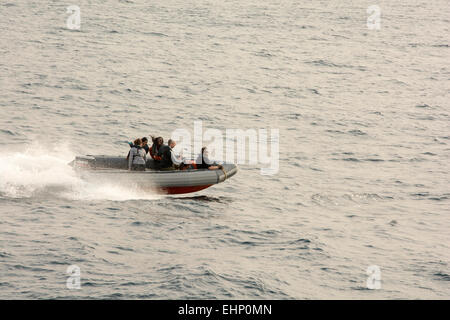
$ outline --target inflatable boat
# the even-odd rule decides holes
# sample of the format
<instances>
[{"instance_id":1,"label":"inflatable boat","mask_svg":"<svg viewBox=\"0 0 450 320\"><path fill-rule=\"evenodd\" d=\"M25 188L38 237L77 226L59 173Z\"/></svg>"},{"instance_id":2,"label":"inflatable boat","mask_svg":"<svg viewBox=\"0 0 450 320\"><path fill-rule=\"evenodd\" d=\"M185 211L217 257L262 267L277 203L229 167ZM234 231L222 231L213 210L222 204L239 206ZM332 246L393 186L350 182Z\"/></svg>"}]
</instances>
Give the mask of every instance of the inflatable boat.
<instances>
[{"instance_id":1,"label":"inflatable boat","mask_svg":"<svg viewBox=\"0 0 450 320\"><path fill-rule=\"evenodd\" d=\"M153 159L147 160L146 171L128 171L128 163L125 157L106 156L102 155L94 156L89 155L87 156L78 156L69 164L76 170L82 174L85 178L92 178L99 181L111 182L147 191L169 194L179 194L196 192L207 188L215 184L221 183L235 175L238 169L236 165L232 164L223 164L221 169L214 170L204 169L197 169L175 170L165 171L157 170Z\"/></svg>"}]
</instances>

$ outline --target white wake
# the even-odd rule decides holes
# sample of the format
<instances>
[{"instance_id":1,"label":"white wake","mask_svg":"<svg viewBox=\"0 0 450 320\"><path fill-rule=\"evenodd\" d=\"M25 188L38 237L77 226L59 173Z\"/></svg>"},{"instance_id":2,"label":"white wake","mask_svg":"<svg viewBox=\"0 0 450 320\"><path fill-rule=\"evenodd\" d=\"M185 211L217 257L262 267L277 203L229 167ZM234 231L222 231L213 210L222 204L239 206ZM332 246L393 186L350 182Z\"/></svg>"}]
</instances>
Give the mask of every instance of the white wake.
<instances>
[{"instance_id":1,"label":"white wake","mask_svg":"<svg viewBox=\"0 0 450 320\"><path fill-rule=\"evenodd\" d=\"M149 200L158 199L157 195L138 190L134 190L110 183L92 181L88 181L81 179L68 163L75 158L75 154L69 150L44 148L41 146L34 144L17 151L7 150L0 150L0 197L21 198L44 197L58 197L73 200L106 200L123 201L135 199L145 199Z\"/></svg>"}]
</instances>

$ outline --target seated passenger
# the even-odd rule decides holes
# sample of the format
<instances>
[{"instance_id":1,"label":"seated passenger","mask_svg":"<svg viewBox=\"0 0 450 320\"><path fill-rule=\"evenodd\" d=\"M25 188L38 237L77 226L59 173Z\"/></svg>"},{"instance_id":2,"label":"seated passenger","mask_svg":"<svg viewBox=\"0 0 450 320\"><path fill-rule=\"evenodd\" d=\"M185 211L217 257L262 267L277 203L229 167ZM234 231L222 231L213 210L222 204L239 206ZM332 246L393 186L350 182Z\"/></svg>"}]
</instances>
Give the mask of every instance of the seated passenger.
<instances>
[{"instance_id":1,"label":"seated passenger","mask_svg":"<svg viewBox=\"0 0 450 320\"><path fill-rule=\"evenodd\" d=\"M142 140L142 147L145 151L147 155L149 152L148 139L145 137L144 137L140 140Z\"/></svg>"},{"instance_id":2,"label":"seated passenger","mask_svg":"<svg viewBox=\"0 0 450 320\"><path fill-rule=\"evenodd\" d=\"M222 166L212 162L208 157L208 152L206 147L203 147L196 161L196 165L197 169L207 169L211 170L222 169Z\"/></svg>"},{"instance_id":3,"label":"seated passenger","mask_svg":"<svg viewBox=\"0 0 450 320\"><path fill-rule=\"evenodd\" d=\"M149 151L148 140L146 137L144 137L141 139L142 143L142 147L145 151L147 155ZM128 142L128 143L131 149L134 145L134 143L133 142ZM128 155L127 158L128 160Z\"/></svg>"},{"instance_id":4,"label":"seated passenger","mask_svg":"<svg viewBox=\"0 0 450 320\"><path fill-rule=\"evenodd\" d=\"M149 148L150 155L154 160L159 161L161 160L161 157L157 155L160 148L163 145L164 141L162 137L158 137L156 138L152 137L153 144L152 145L150 149Z\"/></svg>"},{"instance_id":5,"label":"seated passenger","mask_svg":"<svg viewBox=\"0 0 450 320\"><path fill-rule=\"evenodd\" d=\"M145 171L146 165L146 155L145 151L142 147L142 140L140 139L136 139L133 146L130 151L128 157L128 170L141 171Z\"/></svg>"},{"instance_id":6,"label":"seated passenger","mask_svg":"<svg viewBox=\"0 0 450 320\"><path fill-rule=\"evenodd\" d=\"M168 145L161 145L158 152L157 156L162 158L159 165L159 169L164 170L173 170L177 167L182 163L175 154L173 150L173 149L176 145L175 141L169 138Z\"/></svg>"}]
</instances>

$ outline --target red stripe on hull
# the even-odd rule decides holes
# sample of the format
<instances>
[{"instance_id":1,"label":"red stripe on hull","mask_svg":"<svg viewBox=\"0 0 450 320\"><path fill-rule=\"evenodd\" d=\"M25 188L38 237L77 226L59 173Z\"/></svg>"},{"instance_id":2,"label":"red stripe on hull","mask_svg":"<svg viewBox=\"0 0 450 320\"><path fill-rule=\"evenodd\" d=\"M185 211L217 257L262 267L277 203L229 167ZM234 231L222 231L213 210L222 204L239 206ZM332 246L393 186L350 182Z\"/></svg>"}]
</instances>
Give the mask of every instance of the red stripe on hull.
<instances>
[{"instance_id":1,"label":"red stripe on hull","mask_svg":"<svg viewBox=\"0 0 450 320\"><path fill-rule=\"evenodd\" d=\"M207 188L211 186L212 185L205 185L203 186L193 186L173 187L161 187L160 190L168 194L179 194L196 192Z\"/></svg>"}]
</instances>

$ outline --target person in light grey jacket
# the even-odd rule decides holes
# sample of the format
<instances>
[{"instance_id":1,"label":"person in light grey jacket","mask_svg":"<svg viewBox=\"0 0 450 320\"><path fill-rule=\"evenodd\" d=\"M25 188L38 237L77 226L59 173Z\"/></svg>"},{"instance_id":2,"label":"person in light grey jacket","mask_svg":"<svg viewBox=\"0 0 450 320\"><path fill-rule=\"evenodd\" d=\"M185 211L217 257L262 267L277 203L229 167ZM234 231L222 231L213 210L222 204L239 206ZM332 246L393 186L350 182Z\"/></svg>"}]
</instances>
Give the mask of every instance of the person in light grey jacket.
<instances>
[{"instance_id":1,"label":"person in light grey jacket","mask_svg":"<svg viewBox=\"0 0 450 320\"><path fill-rule=\"evenodd\" d=\"M134 142L134 144L131 148L128 157L128 169L130 170L141 171L145 171L146 165L146 159L147 161L145 149L142 146L142 140L137 138Z\"/></svg>"}]
</instances>

